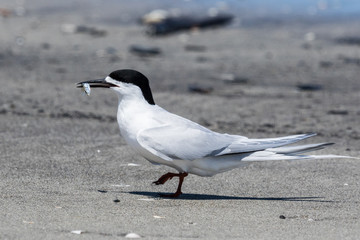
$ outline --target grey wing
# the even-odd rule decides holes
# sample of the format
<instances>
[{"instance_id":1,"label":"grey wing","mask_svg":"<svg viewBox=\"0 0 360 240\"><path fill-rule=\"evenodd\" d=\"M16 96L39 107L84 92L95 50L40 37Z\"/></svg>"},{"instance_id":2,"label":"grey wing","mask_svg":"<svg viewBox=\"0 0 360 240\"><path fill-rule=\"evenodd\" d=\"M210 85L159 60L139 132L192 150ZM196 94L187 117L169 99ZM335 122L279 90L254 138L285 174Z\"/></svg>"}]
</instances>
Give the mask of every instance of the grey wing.
<instances>
[{"instance_id":1,"label":"grey wing","mask_svg":"<svg viewBox=\"0 0 360 240\"><path fill-rule=\"evenodd\" d=\"M165 124L161 126L144 130L138 133L137 139L140 145L151 153L164 159L170 161L173 159L183 159L192 160L212 156L218 156L228 154L233 154L258 151L270 148L274 148L294 143L309 137L316 135L317 134L302 134L276 138L254 139L249 139L243 136L223 134L217 133L185 119L175 116L172 120L176 122L176 125Z\"/></svg>"},{"instance_id":2,"label":"grey wing","mask_svg":"<svg viewBox=\"0 0 360 240\"><path fill-rule=\"evenodd\" d=\"M209 156L216 156L226 149L231 143L233 139L230 135L226 135L213 132L205 128L195 128L187 126L178 126L167 125L144 130L138 133L137 138L140 145L153 154L165 160L170 161L174 159L179 159L192 160L202 158Z\"/></svg>"}]
</instances>

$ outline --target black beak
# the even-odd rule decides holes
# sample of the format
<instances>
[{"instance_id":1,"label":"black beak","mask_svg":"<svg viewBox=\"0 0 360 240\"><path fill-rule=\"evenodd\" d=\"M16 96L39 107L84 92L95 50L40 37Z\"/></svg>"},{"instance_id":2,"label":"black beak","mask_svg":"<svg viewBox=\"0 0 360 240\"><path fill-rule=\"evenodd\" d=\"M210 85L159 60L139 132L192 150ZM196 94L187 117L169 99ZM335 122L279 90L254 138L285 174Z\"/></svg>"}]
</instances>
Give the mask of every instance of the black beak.
<instances>
[{"instance_id":1,"label":"black beak","mask_svg":"<svg viewBox=\"0 0 360 240\"><path fill-rule=\"evenodd\" d=\"M93 88L105 88L116 87L117 85L110 83L105 81L105 79L98 79L96 80L90 80L77 83L77 88L81 88L83 85L83 84L87 83Z\"/></svg>"}]
</instances>

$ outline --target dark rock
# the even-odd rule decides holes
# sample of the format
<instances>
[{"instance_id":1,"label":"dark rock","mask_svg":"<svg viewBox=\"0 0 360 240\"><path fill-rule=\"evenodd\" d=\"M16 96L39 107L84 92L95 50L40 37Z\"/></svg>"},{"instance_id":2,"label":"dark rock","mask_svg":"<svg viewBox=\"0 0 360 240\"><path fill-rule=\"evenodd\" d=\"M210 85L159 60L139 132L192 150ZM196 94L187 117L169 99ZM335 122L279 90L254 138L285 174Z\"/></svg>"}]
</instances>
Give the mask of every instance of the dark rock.
<instances>
[{"instance_id":1,"label":"dark rock","mask_svg":"<svg viewBox=\"0 0 360 240\"><path fill-rule=\"evenodd\" d=\"M335 39L336 42L340 44L351 45L360 45L360 37L358 36L345 36L347 37L342 37Z\"/></svg>"},{"instance_id":2,"label":"dark rock","mask_svg":"<svg viewBox=\"0 0 360 240\"><path fill-rule=\"evenodd\" d=\"M223 74L219 77L226 83L231 84L244 84L248 83L249 79L246 77L237 76L233 74L229 73L231 74Z\"/></svg>"},{"instance_id":3,"label":"dark rock","mask_svg":"<svg viewBox=\"0 0 360 240\"><path fill-rule=\"evenodd\" d=\"M270 123L264 123L266 124L262 124L262 127L270 128L274 128L276 126L274 124Z\"/></svg>"},{"instance_id":4,"label":"dark rock","mask_svg":"<svg viewBox=\"0 0 360 240\"><path fill-rule=\"evenodd\" d=\"M233 18L233 16L229 14L218 14L214 16L209 16L199 17L180 15L182 16L168 16L163 18L158 21L155 21L146 23L147 27L146 33L153 36L160 35L164 35L184 30L187 30L197 28L206 28L225 25L231 22Z\"/></svg>"},{"instance_id":5,"label":"dark rock","mask_svg":"<svg viewBox=\"0 0 360 240\"><path fill-rule=\"evenodd\" d=\"M351 64L360 65L360 58L346 57L341 57L341 58L345 64Z\"/></svg>"},{"instance_id":6,"label":"dark rock","mask_svg":"<svg viewBox=\"0 0 360 240\"><path fill-rule=\"evenodd\" d=\"M203 56L198 56L196 59L197 62L202 63L207 62L209 59L207 57Z\"/></svg>"},{"instance_id":7,"label":"dark rock","mask_svg":"<svg viewBox=\"0 0 360 240\"><path fill-rule=\"evenodd\" d=\"M153 56L161 54L161 49L157 47L153 47L138 45L132 45L131 47L130 45L129 51L134 54L141 56Z\"/></svg>"},{"instance_id":8,"label":"dark rock","mask_svg":"<svg viewBox=\"0 0 360 240\"><path fill-rule=\"evenodd\" d=\"M309 43L304 43L303 45L302 43L302 48L306 50L308 50L312 48L312 45Z\"/></svg>"},{"instance_id":9,"label":"dark rock","mask_svg":"<svg viewBox=\"0 0 360 240\"><path fill-rule=\"evenodd\" d=\"M326 113L333 115L348 115L348 111L346 110L339 110L333 109L335 110L330 110Z\"/></svg>"},{"instance_id":10,"label":"dark rock","mask_svg":"<svg viewBox=\"0 0 360 240\"><path fill-rule=\"evenodd\" d=\"M295 86L299 89L297 90L306 91L318 91L323 89L323 86L318 84L314 84L308 83L310 84L297 84L297 86Z\"/></svg>"},{"instance_id":11,"label":"dark rock","mask_svg":"<svg viewBox=\"0 0 360 240\"><path fill-rule=\"evenodd\" d=\"M213 88L208 86L203 86L196 84L189 84L188 87L189 92L191 92L205 94L211 93L213 90Z\"/></svg>"},{"instance_id":12,"label":"dark rock","mask_svg":"<svg viewBox=\"0 0 360 240\"><path fill-rule=\"evenodd\" d=\"M185 50L188 51L198 52L202 52L206 51L206 47L205 46L197 45L193 45L189 44L185 46Z\"/></svg>"},{"instance_id":13,"label":"dark rock","mask_svg":"<svg viewBox=\"0 0 360 240\"><path fill-rule=\"evenodd\" d=\"M6 114L8 112L7 109L3 108L1 109L0 110L0 114Z\"/></svg>"},{"instance_id":14,"label":"dark rock","mask_svg":"<svg viewBox=\"0 0 360 240\"><path fill-rule=\"evenodd\" d=\"M57 73L61 73L62 74L67 72L66 68L58 67L60 68L56 68L55 72Z\"/></svg>"},{"instance_id":15,"label":"dark rock","mask_svg":"<svg viewBox=\"0 0 360 240\"><path fill-rule=\"evenodd\" d=\"M97 37L102 37L106 36L107 32L104 30L100 30L94 27L89 27L84 25L80 25L76 27L76 33L80 33L89 34L90 36Z\"/></svg>"},{"instance_id":16,"label":"dark rock","mask_svg":"<svg viewBox=\"0 0 360 240\"><path fill-rule=\"evenodd\" d=\"M51 45L48 43L42 43L41 45L42 49L48 50L48 48L49 50Z\"/></svg>"},{"instance_id":17,"label":"dark rock","mask_svg":"<svg viewBox=\"0 0 360 240\"><path fill-rule=\"evenodd\" d=\"M320 61L319 63L319 67L324 68L329 68L333 66L333 63L329 61Z\"/></svg>"}]
</instances>

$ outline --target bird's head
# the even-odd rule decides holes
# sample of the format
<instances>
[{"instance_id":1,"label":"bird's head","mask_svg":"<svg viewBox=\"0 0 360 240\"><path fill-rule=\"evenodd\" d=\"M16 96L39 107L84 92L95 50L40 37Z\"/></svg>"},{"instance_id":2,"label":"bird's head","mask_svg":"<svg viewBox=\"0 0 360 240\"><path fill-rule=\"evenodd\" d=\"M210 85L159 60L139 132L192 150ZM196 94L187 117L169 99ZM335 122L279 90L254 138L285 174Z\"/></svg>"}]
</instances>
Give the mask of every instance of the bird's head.
<instances>
[{"instance_id":1,"label":"bird's head","mask_svg":"<svg viewBox=\"0 0 360 240\"><path fill-rule=\"evenodd\" d=\"M121 97L125 96L136 95L142 95L145 100L151 105L155 105L155 103L151 91L149 84L149 79L141 73L135 70L127 69L119 70L114 71L107 76L103 79L85 81L77 83L77 87L82 87L84 83L88 83L92 88L110 88L118 93Z\"/></svg>"}]
</instances>

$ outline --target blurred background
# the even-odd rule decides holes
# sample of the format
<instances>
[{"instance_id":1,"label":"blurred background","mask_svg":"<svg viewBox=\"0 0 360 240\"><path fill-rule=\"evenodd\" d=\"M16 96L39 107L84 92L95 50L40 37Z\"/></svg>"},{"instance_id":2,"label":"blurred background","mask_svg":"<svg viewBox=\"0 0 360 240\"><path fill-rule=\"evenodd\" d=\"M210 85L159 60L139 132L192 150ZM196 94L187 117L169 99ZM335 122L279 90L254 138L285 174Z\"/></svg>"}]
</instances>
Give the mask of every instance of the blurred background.
<instances>
[{"instance_id":1,"label":"blurred background","mask_svg":"<svg viewBox=\"0 0 360 240\"><path fill-rule=\"evenodd\" d=\"M227 96L239 96L262 89L284 92L297 91L353 92L359 90L360 40L359 24L360 2L353 0L286 1L277 0L263 1L232 0L228 1L163 1L157 0L145 1L93 0L89 1L77 0L51 1L31 0L4 1L0 3L0 23L2 31L0 39L0 75L2 83L0 104L5 112L14 110L14 106L43 114L51 114L46 112L73 106L74 99L87 106L89 99L80 98L74 87L75 83L87 79L103 77L115 69L130 68L137 69L149 77L154 91L181 93L209 94ZM342 106L346 103L335 102L331 104Z\"/></svg>"},{"instance_id":2,"label":"blurred background","mask_svg":"<svg viewBox=\"0 0 360 240\"><path fill-rule=\"evenodd\" d=\"M188 52L184 55L195 55L196 63L185 72L197 70L208 72L205 66L211 61L216 61L215 56L221 58L227 47L233 55L217 62L225 65L223 72L232 72L242 67L239 62L250 61L246 54L251 49L263 52L267 59L277 60L279 47L276 43L286 39L280 46L290 46L294 40L298 47L308 50L306 56L297 56L296 65L312 65L311 60L314 51L325 56L331 50L324 46L328 43L334 43L353 45L359 45L357 26L360 7L359 1L351 0L288 1L275 0L271 1L251 1L243 0L221 1L163 1L157 0L145 1L117 1L113 0L69 1L16 0L18 1L2 1L0 5L2 30L1 39L1 62L5 72L14 79L22 78L20 72L8 67L19 64L23 68L38 72L40 78L55 78L54 73L68 80L84 76L103 75L111 70L126 67L144 68L148 73L150 70L156 80L166 78L155 74L165 68L165 72L180 70L183 76L184 63L177 58L187 59L180 50ZM150 34L149 27L144 24L144 16L159 9L165 11L155 11L154 18L172 18L169 29L161 30L161 26L157 26L160 34ZM217 25L215 21L206 26L207 30L216 25L218 28L212 31L202 32L202 24L206 19L224 15L229 18ZM133 50L134 45L142 50L154 50L158 53L138 53ZM322 66L327 66L328 60L324 59ZM140 59L133 59L133 55L140 55ZM85 64L90 68L84 73ZM326 39L326 44L318 41ZM275 46L271 46L272 41L276 41ZM166 81L173 81L170 76ZM154 64L151 68L144 66ZM40 74L38 66L43 70ZM161 63L166 59L165 66ZM351 62L357 59L347 59ZM208 37L216 35L214 39ZM214 52L214 59L210 56ZM202 38L207 40L200 42ZM198 44L203 46L191 46Z\"/></svg>"},{"instance_id":3,"label":"blurred background","mask_svg":"<svg viewBox=\"0 0 360 240\"><path fill-rule=\"evenodd\" d=\"M326 114L339 116L349 115L349 111L359 114L357 110L348 110L358 101L360 56L360 39L359 24L360 2L352 0L286 1L260 1L234 0L228 1L145 1L93 0L89 1L77 0L51 1L31 0L4 1L0 3L0 23L2 31L0 39L0 78L2 83L0 105L1 112L40 117L88 118L98 112L97 118L114 118L116 96L109 96L102 91L93 91L95 98L84 98L74 86L76 82L103 77L116 69L133 68L149 77L153 91L164 94L158 97L161 104L172 102L171 109L200 121L192 112L183 111L184 107L177 107L184 97L176 98L177 94L189 96L211 96L252 102L251 111L260 112L269 99L262 99L267 93L272 100L277 99L287 109L294 109L287 102L279 99L289 97L297 101L301 108L316 112L316 105L321 109L327 108ZM269 127L265 132L281 132L283 128ZM271 126L277 121L274 113L269 112ZM234 111L233 106L222 106L230 114ZM219 124L204 121L208 126L218 128ZM314 124L310 123L305 129L293 131L309 131ZM242 130L253 132L251 127L238 126ZM312 95L325 100L322 104L317 100L311 99ZM282 125L293 126L293 121L288 122ZM231 127L225 124L223 131ZM299 104L310 99L310 103Z\"/></svg>"},{"instance_id":4,"label":"blurred background","mask_svg":"<svg viewBox=\"0 0 360 240\"><path fill-rule=\"evenodd\" d=\"M149 77L154 92L164 93L157 96L160 104L170 105L171 109L214 128L222 127L224 131L234 126L203 121L204 117L196 117L197 109L189 112L183 110L195 99L185 101L183 96L176 98L180 93L189 96L211 96L250 102L251 115L263 113L262 108L270 109L264 103L275 99L287 109L295 108L281 98L296 100L302 109L317 112L316 105L320 109L327 108L326 113L337 117L349 115L349 111L359 114L357 110L348 110L358 101L360 57L360 37L359 24L360 2L352 0L286 1L260 1L234 0L228 1L145 1L93 0L89 1L77 0L51 1L31 0L4 1L0 3L0 23L2 31L0 39L0 68L1 90L0 109L4 114L27 115L38 117L88 118L89 117L114 119L116 96L106 94L102 91L93 91L94 98L86 98L74 87L76 82L103 77L116 69L133 68ZM274 127L265 128L265 134L271 132L289 132L283 126L295 126L290 117L280 128ZM235 110L233 106L222 106L223 112L219 112L212 117L232 115ZM275 113L268 112L271 127L277 122ZM313 124L311 120L307 126L292 132L312 130ZM239 130L253 133L253 129L240 124ZM314 100L312 96L324 99L324 103ZM338 119L339 125L343 119Z\"/></svg>"}]
</instances>

